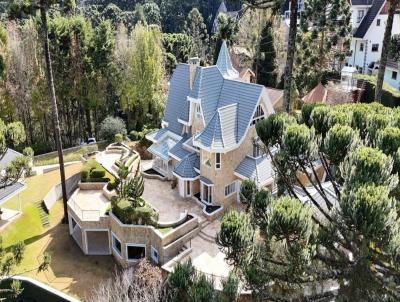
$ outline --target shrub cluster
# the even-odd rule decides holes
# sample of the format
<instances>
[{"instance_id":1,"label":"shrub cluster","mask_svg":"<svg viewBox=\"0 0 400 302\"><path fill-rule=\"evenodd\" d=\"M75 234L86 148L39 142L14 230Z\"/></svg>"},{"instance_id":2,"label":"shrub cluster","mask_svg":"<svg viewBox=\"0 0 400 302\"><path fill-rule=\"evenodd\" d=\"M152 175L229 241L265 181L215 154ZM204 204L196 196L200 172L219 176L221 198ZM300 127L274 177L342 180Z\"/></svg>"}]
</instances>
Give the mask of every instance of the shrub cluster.
<instances>
[{"instance_id":1,"label":"shrub cluster","mask_svg":"<svg viewBox=\"0 0 400 302\"><path fill-rule=\"evenodd\" d=\"M106 171L97 161L93 159L89 159L83 167L82 166L81 173L81 181L84 182L109 182L110 178L106 177Z\"/></svg>"}]
</instances>

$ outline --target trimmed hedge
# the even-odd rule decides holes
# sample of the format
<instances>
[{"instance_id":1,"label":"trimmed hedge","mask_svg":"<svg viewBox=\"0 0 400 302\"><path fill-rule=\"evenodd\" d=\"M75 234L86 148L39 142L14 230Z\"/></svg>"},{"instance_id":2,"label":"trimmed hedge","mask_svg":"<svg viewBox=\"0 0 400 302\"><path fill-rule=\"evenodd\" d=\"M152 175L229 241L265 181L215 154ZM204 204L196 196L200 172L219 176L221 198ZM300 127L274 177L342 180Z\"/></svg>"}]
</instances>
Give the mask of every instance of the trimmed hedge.
<instances>
[{"instance_id":1,"label":"trimmed hedge","mask_svg":"<svg viewBox=\"0 0 400 302\"><path fill-rule=\"evenodd\" d=\"M114 181L115 179L112 175L105 170L103 166L100 165L97 161L93 159L89 159L84 165L81 170L81 182L105 182Z\"/></svg>"}]
</instances>

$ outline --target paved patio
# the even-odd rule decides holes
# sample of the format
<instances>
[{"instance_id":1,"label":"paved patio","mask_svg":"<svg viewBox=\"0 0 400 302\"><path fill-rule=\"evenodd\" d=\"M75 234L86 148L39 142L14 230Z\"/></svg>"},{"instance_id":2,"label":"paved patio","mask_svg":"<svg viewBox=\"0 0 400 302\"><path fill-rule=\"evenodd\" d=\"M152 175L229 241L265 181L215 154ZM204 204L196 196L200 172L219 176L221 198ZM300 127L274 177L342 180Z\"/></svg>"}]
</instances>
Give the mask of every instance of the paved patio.
<instances>
[{"instance_id":1,"label":"paved patio","mask_svg":"<svg viewBox=\"0 0 400 302\"><path fill-rule=\"evenodd\" d=\"M115 175L117 175L117 171L115 171L112 167L115 162L116 161L121 159L121 154L115 153L107 153L104 151L100 153L97 153L96 156L96 160L107 170Z\"/></svg>"},{"instance_id":2,"label":"paved patio","mask_svg":"<svg viewBox=\"0 0 400 302\"><path fill-rule=\"evenodd\" d=\"M180 214L186 210L199 216L201 220L205 219L202 211L202 207L191 198L184 198L180 197L177 188L173 189L171 187L171 181L163 181L155 179L145 179L145 187L143 196L144 200L150 204L159 211L159 220L163 222L178 220L180 218Z\"/></svg>"},{"instance_id":3,"label":"paved patio","mask_svg":"<svg viewBox=\"0 0 400 302\"><path fill-rule=\"evenodd\" d=\"M70 206L75 212L81 220L91 221L96 220L105 213L110 203L110 202L103 194L103 190L77 190L71 198L69 202Z\"/></svg>"}]
</instances>

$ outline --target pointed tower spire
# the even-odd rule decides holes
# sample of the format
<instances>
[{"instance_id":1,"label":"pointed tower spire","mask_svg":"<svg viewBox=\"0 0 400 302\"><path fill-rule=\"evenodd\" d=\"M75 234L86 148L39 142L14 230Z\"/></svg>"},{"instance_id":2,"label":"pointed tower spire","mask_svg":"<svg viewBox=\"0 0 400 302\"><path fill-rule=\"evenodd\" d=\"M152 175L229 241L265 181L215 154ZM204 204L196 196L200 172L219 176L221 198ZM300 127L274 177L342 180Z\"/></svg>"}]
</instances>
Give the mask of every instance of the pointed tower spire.
<instances>
[{"instance_id":1,"label":"pointed tower spire","mask_svg":"<svg viewBox=\"0 0 400 302\"><path fill-rule=\"evenodd\" d=\"M224 77L231 78L238 78L239 76L239 72L233 67L227 45L226 40L223 40L219 54L218 59L216 64L219 69L223 75Z\"/></svg>"}]
</instances>

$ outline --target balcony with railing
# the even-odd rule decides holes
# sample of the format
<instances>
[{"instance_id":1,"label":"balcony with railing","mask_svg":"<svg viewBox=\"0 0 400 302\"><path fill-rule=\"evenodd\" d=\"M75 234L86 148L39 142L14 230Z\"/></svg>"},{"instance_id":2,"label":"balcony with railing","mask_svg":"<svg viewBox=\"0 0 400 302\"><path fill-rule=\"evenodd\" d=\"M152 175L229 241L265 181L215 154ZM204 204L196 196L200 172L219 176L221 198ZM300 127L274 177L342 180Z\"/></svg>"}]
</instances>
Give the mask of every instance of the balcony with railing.
<instances>
[{"instance_id":1,"label":"balcony with railing","mask_svg":"<svg viewBox=\"0 0 400 302\"><path fill-rule=\"evenodd\" d=\"M101 217L105 216L106 213L109 208L110 202L103 194L102 190L84 190L78 189L71 197L68 202L69 207L81 221L99 221Z\"/></svg>"}]
</instances>

